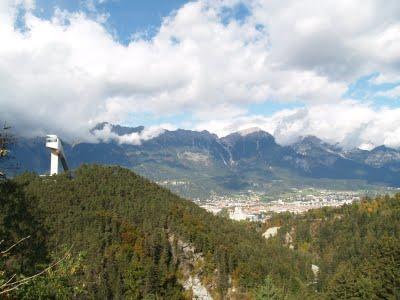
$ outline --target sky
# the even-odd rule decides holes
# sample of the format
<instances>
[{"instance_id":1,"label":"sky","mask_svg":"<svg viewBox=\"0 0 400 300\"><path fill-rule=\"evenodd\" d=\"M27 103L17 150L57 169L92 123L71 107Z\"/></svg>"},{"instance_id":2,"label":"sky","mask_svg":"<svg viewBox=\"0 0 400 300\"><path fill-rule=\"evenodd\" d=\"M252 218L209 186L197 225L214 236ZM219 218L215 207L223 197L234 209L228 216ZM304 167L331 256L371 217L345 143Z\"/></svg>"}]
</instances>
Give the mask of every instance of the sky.
<instances>
[{"instance_id":1,"label":"sky","mask_svg":"<svg viewBox=\"0 0 400 300\"><path fill-rule=\"evenodd\" d=\"M161 133L163 129L207 130L220 136L253 127L258 127L274 135L280 144L289 144L301 136L315 135L330 143L338 143L347 148L359 147L365 149L380 145L400 148L400 2L396 0L326 0L317 2L309 0L201 0L195 1L167 0L0 0L0 121L7 121L20 135L37 136L53 133L73 141L93 140L88 131L102 121L131 126L145 125L146 130L142 135L120 139L124 143L137 143ZM99 133L103 137L111 132Z\"/></svg>"}]
</instances>

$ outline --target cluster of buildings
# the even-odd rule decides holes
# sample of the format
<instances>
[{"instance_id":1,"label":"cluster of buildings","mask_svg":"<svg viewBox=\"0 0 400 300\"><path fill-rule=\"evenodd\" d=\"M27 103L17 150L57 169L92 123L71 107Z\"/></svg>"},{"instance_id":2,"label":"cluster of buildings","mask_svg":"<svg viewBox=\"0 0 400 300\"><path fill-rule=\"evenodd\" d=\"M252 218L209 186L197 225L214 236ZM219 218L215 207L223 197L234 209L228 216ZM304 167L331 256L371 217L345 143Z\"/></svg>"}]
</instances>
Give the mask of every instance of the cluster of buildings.
<instances>
[{"instance_id":1,"label":"cluster of buildings","mask_svg":"<svg viewBox=\"0 0 400 300\"><path fill-rule=\"evenodd\" d=\"M264 203L260 201L260 195L253 193L248 193L246 194L238 194L230 196L213 195L209 198L205 200L195 199L194 201L201 207L215 214L222 214L226 213L230 218L239 221L244 220L257 221L261 221L265 219L266 211Z\"/></svg>"},{"instance_id":2,"label":"cluster of buildings","mask_svg":"<svg viewBox=\"0 0 400 300\"><path fill-rule=\"evenodd\" d=\"M290 212L291 213L304 213L311 209L315 209L327 206L336 207L358 201L366 195L374 196L378 193L384 193L390 190L380 191L366 191L334 190L310 188L303 189L297 188L292 188L291 190L274 195L259 192L251 190L235 194L223 195L212 192L210 196L206 198L197 198L192 200L201 207L214 214L221 214L234 220L263 221L268 218L274 213ZM185 187L191 183L181 180L164 180L156 183L173 188L180 188Z\"/></svg>"},{"instance_id":3,"label":"cluster of buildings","mask_svg":"<svg viewBox=\"0 0 400 300\"><path fill-rule=\"evenodd\" d=\"M220 196L214 195L206 200L194 200L199 206L215 214L225 214L235 220L262 221L269 217L272 213L288 212L295 213L303 213L311 209L320 208L326 206L337 207L345 204L349 204L355 201L359 201L363 195L359 192L351 191L312 190L296 190L274 200L266 201L261 201L262 195L254 193L240 194L232 196Z\"/></svg>"},{"instance_id":4,"label":"cluster of buildings","mask_svg":"<svg viewBox=\"0 0 400 300\"><path fill-rule=\"evenodd\" d=\"M348 201L350 199L359 200L360 196L363 193L356 191L352 191L330 190L309 188L304 190L300 189L293 188L291 192L279 196L276 200L280 201L289 202L324 202L326 203Z\"/></svg>"},{"instance_id":5,"label":"cluster of buildings","mask_svg":"<svg viewBox=\"0 0 400 300\"><path fill-rule=\"evenodd\" d=\"M156 181L157 184L164 186L170 186L168 185L177 186L186 185L187 183L186 181L174 180L165 180L163 181Z\"/></svg>"}]
</instances>

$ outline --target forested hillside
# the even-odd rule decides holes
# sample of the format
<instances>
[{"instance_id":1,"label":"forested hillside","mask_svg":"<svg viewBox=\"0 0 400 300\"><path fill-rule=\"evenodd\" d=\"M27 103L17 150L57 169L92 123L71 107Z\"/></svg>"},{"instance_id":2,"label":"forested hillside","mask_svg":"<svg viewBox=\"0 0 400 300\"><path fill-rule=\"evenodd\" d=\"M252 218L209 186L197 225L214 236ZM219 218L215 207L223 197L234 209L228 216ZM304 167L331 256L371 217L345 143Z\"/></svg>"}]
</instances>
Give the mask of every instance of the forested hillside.
<instances>
[{"instance_id":1,"label":"forested hillside","mask_svg":"<svg viewBox=\"0 0 400 300\"><path fill-rule=\"evenodd\" d=\"M0 182L0 238L2 251L20 241L12 250L0 255L0 287L16 274L12 282L37 274L48 267L47 271L6 294L11 298L32 299L191 299L191 292L184 287L189 275L197 277L215 299L357 299L399 299L400 271L400 195L393 198L380 198L335 209L329 208L312 211L304 215L279 214L273 217L265 224L241 223L215 216L128 170L117 167L83 166L74 173L72 178L66 174L53 177L41 177L28 173L12 180ZM278 236L266 240L262 236L263 230L272 226L279 226ZM316 277L312 271L312 263L320 268Z\"/></svg>"},{"instance_id":2,"label":"forested hillside","mask_svg":"<svg viewBox=\"0 0 400 300\"><path fill-rule=\"evenodd\" d=\"M400 299L400 193L393 197L379 197L375 199L367 199L361 202L339 208L325 208L311 211L304 215L295 216L286 214L277 215L268 222L267 226L282 226L276 239L284 243L290 238L291 247L300 254L310 255L313 263L319 267L318 277L313 285L317 291L327 299Z\"/></svg>"},{"instance_id":3,"label":"forested hillside","mask_svg":"<svg viewBox=\"0 0 400 300\"><path fill-rule=\"evenodd\" d=\"M26 230L4 237L10 244L29 234L41 235L34 238L35 244L23 243L17 246L24 253L24 248L42 249L40 258L35 253L17 256L16 261L32 258L32 262L27 264L20 262L19 271L28 275L41 269L34 261L44 264L51 262L50 253L61 253L72 246L72 257L81 257L80 270L72 275L72 280L65 280L66 285L78 284L82 289L77 297L104 299L119 299L124 298L141 299L146 297L160 299L179 299L189 296L184 290L180 257L179 240L190 244L201 256L194 270L216 298L242 298L254 294L258 286L262 285L266 277L270 274L275 285L282 287L285 293L293 296L307 293L307 282L311 279L310 262L306 258L277 243L266 243L255 225L241 224L215 216L124 168L113 167L85 166L76 171L72 180L66 175L54 177L39 177L35 175L24 175L2 186L11 196L1 202L18 201L18 205L9 210L10 215L19 209L24 215L18 219L11 217L16 226L2 221L1 228L20 226ZM28 219L37 223L40 230L23 223ZM2 214L8 213L2 209Z\"/></svg>"}]
</instances>

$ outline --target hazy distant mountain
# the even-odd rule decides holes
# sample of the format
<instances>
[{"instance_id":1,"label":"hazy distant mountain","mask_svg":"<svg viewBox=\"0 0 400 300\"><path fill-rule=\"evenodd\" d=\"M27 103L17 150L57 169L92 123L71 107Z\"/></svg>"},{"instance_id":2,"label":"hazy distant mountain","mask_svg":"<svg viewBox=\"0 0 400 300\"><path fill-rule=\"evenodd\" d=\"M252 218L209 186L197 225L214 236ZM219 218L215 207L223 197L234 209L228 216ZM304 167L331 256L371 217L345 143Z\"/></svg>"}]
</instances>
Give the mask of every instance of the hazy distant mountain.
<instances>
[{"instance_id":1,"label":"hazy distant mountain","mask_svg":"<svg viewBox=\"0 0 400 300\"><path fill-rule=\"evenodd\" d=\"M337 145L332 145L323 141L315 136L304 136L306 137L301 137L293 144L291 146L297 153L308 156L327 156L325 155L332 156L337 156L337 155L341 156L342 148Z\"/></svg>"},{"instance_id":2,"label":"hazy distant mountain","mask_svg":"<svg viewBox=\"0 0 400 300\"><path fill-rule=\"evenodd\" d=\"M275 155L281 156L281 147L275 141L274 137L268 133L263 131L254 131L247 134L240 133L234 133L227 136L221 139L221 142L224 144L231 155L231 159L236 162L245 159L257 159L266 161L271 159L275 160Z\"/></svg>"},{"instance_id":3,"label":"hazy distant mountain","mask_svg":"<svg viewBox=\"0 0 400 300\"><path fill-rule=\"evenodd\" d=\"M118 165L133 169L145 176L158 181L166 181L173 180L185 183L173 188L187 196L207 195L210 191L221 192L238 191L250 189L257 190L273 190L279 187L287 187L320 184L331 185L355 183L382 184L393 186L400 186L400 151L382 146L369 151L357 149L345 151L337 145L332 145L314 136L301 137L293 144L289 146L279 145L271 134L256 128L234 133L222 138L207 131L197 131L185 130L165 131L153 138L142 140L141 144L120 144L114 140L107 142L91 143L65 144L64 147L69 164L74 168L84 163L94 163ZM49 167L49 154L44 146L44 139L39 138L31 139L21 138L13 151L16 158L20 163L20 171L27 170L45 173ZM107 125L109 131L119 136L144 132L144 127L127 127L102 123L94 127L92 132L104 130Z\"/></svg>"},{"instance_id":4,"label":"hazy distant mountain","mask_svg":"<svg viewBox=\"0 0 400 300\"><path fill-rule=\"evenodd\" d=\"M381 167L389 169L400 173L400 150L391 148L384 146L379 146L369 151L365 150L355 149L346 153L346 156L352 159L371 166L376 167Z\"/></svg>"}]
</instances>

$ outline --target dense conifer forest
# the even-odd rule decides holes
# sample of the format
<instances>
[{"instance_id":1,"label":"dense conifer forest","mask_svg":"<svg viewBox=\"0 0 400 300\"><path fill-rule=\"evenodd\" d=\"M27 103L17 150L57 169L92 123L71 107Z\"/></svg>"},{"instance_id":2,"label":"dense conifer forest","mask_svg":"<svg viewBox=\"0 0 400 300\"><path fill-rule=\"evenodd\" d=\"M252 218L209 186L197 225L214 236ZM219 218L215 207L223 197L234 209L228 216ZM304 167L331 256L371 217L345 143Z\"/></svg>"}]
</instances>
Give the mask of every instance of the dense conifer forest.
<instances>
[{"instance_id":1,"label":"dense conifer forest","mask_svg":"<svg viewBox=\"0 0 400 300\"><path fill-rule=\"evenodd\" d=\"M72 177L67 174L44 178L33 174L24 174L12 180L3 180L0 184L0 291L10 299L189 299L193 296L184 288L185 273L196 274L215 299L381 299L398 299L400 282L400 195L369 200L335 209L320 209L301 215L280 214L272 217L266 224L239 222L214 216L187 200L183 199L126 169L118 167L85 166L76 170ZM281 226L277 236L266 240L261 235L270 226ZM186 262L185 247L195 248L190 270L185 270ZM312 264L320 268L316 275L312 270Z\"/></svg>"},{"instance_id":2,"label":"dense conifer forest","mask_svg":"<svg viewBox=\"0 0 400 300\"><path fill-rule=\"evenodd\" d=\"M328 299L400 299L400 193L392 197L386 196L373 199L365 199L359 203L355 203L338 208L324 208L310 211L304 215L298 215L280 214L269 220L266 226L281 226L277 239L285 244L288 234L291 238L291 245L295 251L309 256L315 265L319 267L318 279L313 284L318 294Z\"/></svg>"}]
</instances>

